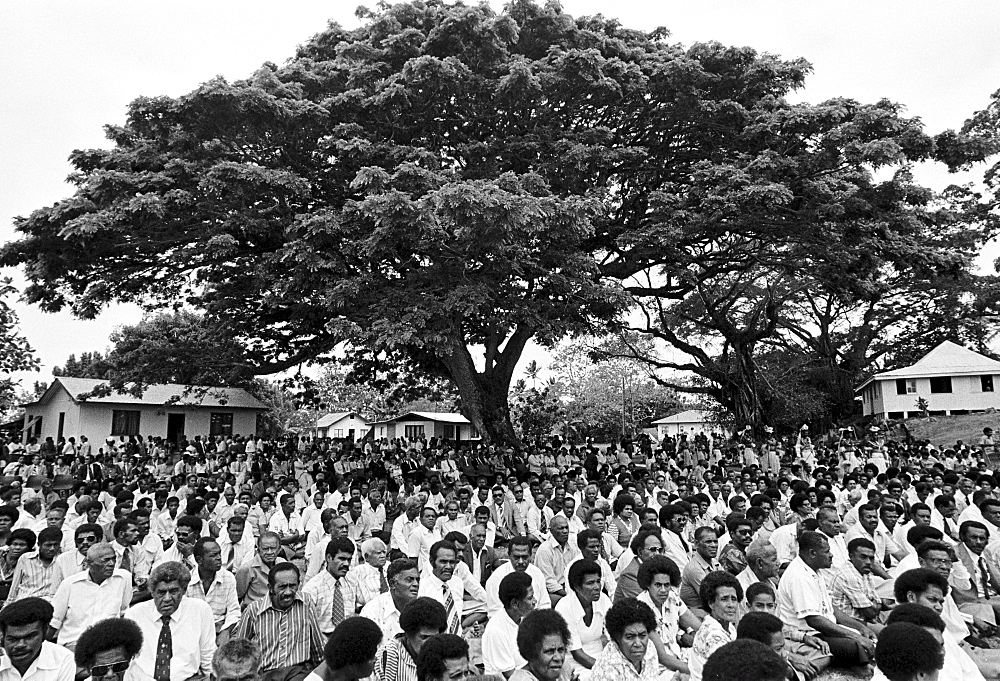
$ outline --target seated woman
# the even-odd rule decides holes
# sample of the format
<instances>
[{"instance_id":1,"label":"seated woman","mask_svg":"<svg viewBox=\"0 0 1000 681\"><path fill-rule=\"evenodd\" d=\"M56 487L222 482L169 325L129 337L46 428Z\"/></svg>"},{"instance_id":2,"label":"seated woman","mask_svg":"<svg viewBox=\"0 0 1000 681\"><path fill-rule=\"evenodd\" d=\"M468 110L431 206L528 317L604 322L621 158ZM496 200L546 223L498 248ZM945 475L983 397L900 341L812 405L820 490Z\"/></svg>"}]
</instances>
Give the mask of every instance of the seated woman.
<instances>
[{"instance_id":1,"label":"seated woman","mask_svg":"<svg viewBox=\"0 0 1000 681\"><path fill-rule=\"evenodd\" d=\"M605 619L606 629L611 640L597 658L591 672L590 681L652 681L659 678L660 670L655 647L649 644L649 634L656 629L655 615L650 607L634 598L628 598L615 603L609 610Z\"/></svg>"},{"instance_id":2,"label":"seated woman","mask_svg":"<svg viewBox=\"0 0 1000 681\"><path fill-rule=\"evenodd\" d=\"M685 654L678 641L679 630L690 632L696 631L701 625L701 620L690 611L679 597L678 590L681 580L681 575L677 565L669 557L654 555L640 566L637 575L638 584L643 591L637 599L651 608L656 618L656 629L650 633L650 639L655 647L660 665L666 669L684 674L690 673ZM686 633L688 644L693 643L693 634Z\"/></svg>"},{"instance_id":3,"label":"seated woman","mask_svg":"<svg viewBox=\"0 0 1000 681\"><path fill-rule=\"evenodd\" d=\"M516 640L519 654L526 660L526 664L517 670L509 677L509 681L558 681L569 676L564 671L564 665L571 634L565 621L559 613L551 609L534 610L523 617L519 625Z\"/></svg>"},{"instance_id":4,"label":"seated woman","mask_svg":"<svg viewBox=\"0 0 1000 681\"><path fill-rule=\"evenodd\" d=\"M583 679L587 678L596 658L602 651L606 642L604 634L606 612L611 608L611 601L602 591L602 568L598 562L581 558L569 567L568 584L571 592L557 604L555 610L561 614L568 625L571 636L569 647L573 669Z\"/></svg>"},{"instance_id":5,"label":"seated woman","mask_svg":"<svg viewBox=\"0 0 1000 681\"><path fill-rule=\"evenodd\" d=\"M743 597L743 590L737 579L726 571L714 571L707 574L700 585L699 594L703 607L708 614L696 634L688 660L691 681L702 681L702 673L705 662L716 649L736 639L736 629L735 624Z\"/></svg>"}]
</instances>

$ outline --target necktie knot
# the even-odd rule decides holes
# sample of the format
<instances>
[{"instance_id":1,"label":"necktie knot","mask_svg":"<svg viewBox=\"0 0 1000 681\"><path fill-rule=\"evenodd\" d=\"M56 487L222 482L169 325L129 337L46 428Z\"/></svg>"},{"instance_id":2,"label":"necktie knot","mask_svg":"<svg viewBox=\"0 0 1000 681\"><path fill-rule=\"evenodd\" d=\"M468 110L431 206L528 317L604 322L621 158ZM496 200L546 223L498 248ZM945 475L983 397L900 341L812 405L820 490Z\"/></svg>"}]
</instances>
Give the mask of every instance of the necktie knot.
<instances>
[{"instance_id":1,"label":"necktie knot","mask_svg":"<svg viewBox=\"0 0 1000 681\"><path fill-rule=\"evenodd\" d=\"M164 626L168 626L170 625L171 617L170 615L162 615L160 619Z\"/></svg>"}]
</instances>

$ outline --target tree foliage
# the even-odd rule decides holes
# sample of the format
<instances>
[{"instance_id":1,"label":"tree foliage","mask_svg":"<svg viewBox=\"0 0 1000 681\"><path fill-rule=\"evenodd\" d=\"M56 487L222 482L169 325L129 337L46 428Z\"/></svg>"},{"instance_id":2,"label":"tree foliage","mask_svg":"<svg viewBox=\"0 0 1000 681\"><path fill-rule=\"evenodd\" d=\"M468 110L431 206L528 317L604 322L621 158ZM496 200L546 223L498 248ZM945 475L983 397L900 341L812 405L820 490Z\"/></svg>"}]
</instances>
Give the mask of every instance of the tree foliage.
<instances>
[{"instance_id":1,"label":"tree foliage","mask_svg":"<svg viewBox=\"0 0 1000 681\"><path fill-rule=\"evenodd\" d=\"M960 259L926 247L922 235L933 227L928 194L901 177L876 182L871 172L928 158L935 146L916 120L902 118L892 103L865 105L845 99L791 106L783 96L803 83L809 64L713 43L675 46L665 31L635 32L604 16L571 18L554 4L515 0L499 15L487 6L426 1L386 5L362 13L365 24L352 32L334 24L307 41L283 67L267 63L245 81L214 80L179 98L139 98L130 105L126 125L106 128L114 149L73 152L75 195L16 221L22 239L4 247L0 263L26 267L28 300L49 311L68 307L89 318L111 301L134 301L151 308L183 303L202 311L207 329L241 341L247 353L238 375L274 373L332 354L346 342L377 367L402 361L456 385L463 413L494 442L514 441L507 396L515 367L529 339L549 348L567 335L598 331L623 323L625 309L640 304L653 322L641 330L686 352L697 347L673 331L674 320L737 310L725 292L733 283L784 297L812 272L822 271L848 289L884 264L925 275L958 268ZM734 372L721 396L747 421L760 412L733 387L754 379L749 358L760 339L750 300L731 329L718 324L698 331L728 348ZM698 371L715 361L711 353L680 365ZM770 327L770 303L758 323Z\"/></svg>"}]
</instances>

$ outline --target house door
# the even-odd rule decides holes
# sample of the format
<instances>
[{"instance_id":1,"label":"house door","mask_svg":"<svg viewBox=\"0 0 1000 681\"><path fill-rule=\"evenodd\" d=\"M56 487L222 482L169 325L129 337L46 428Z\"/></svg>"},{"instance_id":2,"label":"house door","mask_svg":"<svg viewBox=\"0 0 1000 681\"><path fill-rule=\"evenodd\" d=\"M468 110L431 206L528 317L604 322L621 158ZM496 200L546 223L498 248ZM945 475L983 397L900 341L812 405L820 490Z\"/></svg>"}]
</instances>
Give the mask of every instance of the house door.
<instances>
[{"instance_id":1,"label":"house door","mask_svg":"<svg viewBox=\"0 0 1000 681\"><path fill-rule=\"evenodd\" d=\"M184 434L185 424L185 414L169 413L167 420L167 440L172 443L179 445Z\"/></svg>"},{"instance_id":2,"label":"house door","mask_svg":"<svg viewBox=\"0 0 1000 681\"><path fill-rule=\"evenodd\" d=\"M348 432L348 440L353 442L355 439L355 429L349 429Z\"/></svg>"},{"instance_id":3,"label":"house door","mask_svg":"<svg viewBox=\"0 0 1000 681\"><path fill-rule=\"evenodd\" d=\"M63 438L66 412L60 412L58 422L57 441Z\"/></svg>"}]
</instances>

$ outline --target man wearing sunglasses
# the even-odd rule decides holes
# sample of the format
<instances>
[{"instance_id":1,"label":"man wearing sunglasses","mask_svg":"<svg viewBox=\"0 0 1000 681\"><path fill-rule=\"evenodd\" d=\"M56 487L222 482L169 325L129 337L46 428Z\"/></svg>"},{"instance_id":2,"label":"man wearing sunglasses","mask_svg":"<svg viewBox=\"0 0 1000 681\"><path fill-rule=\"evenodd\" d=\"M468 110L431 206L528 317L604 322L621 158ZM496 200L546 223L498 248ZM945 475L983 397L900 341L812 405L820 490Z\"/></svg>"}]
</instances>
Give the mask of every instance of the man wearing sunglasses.
<instances>
[{"instance_id":1,"label":"man wearing sunglasses","mask_svg":"<svg viewBox=\"0 0 1000 681\"><path fill-rule=\"evenodd\" d=\"M97 622L83 633L77 643L75 654L76 663L79 667L88 671L91 681L121 681L135 656L140 652L143 640L142 632L138 625L130 619L122 618L111 618Z\"/></svg>"},{"instance_id":2,"label":"man wearing sunglasses","mask_svg":"<svg viewBox=\"0 0 1000 681\"><path fill-rule=\"evenodd\" d=\"M28 597L8 604L0 613L0 632L3 636L3 648L6 654L0 660L0 681L29 678L41 681L73 681L76 670L72 654L64 647L44 640L53 614L53 607L45 600L35 597Z\"/></svg>"}]
</instances>

